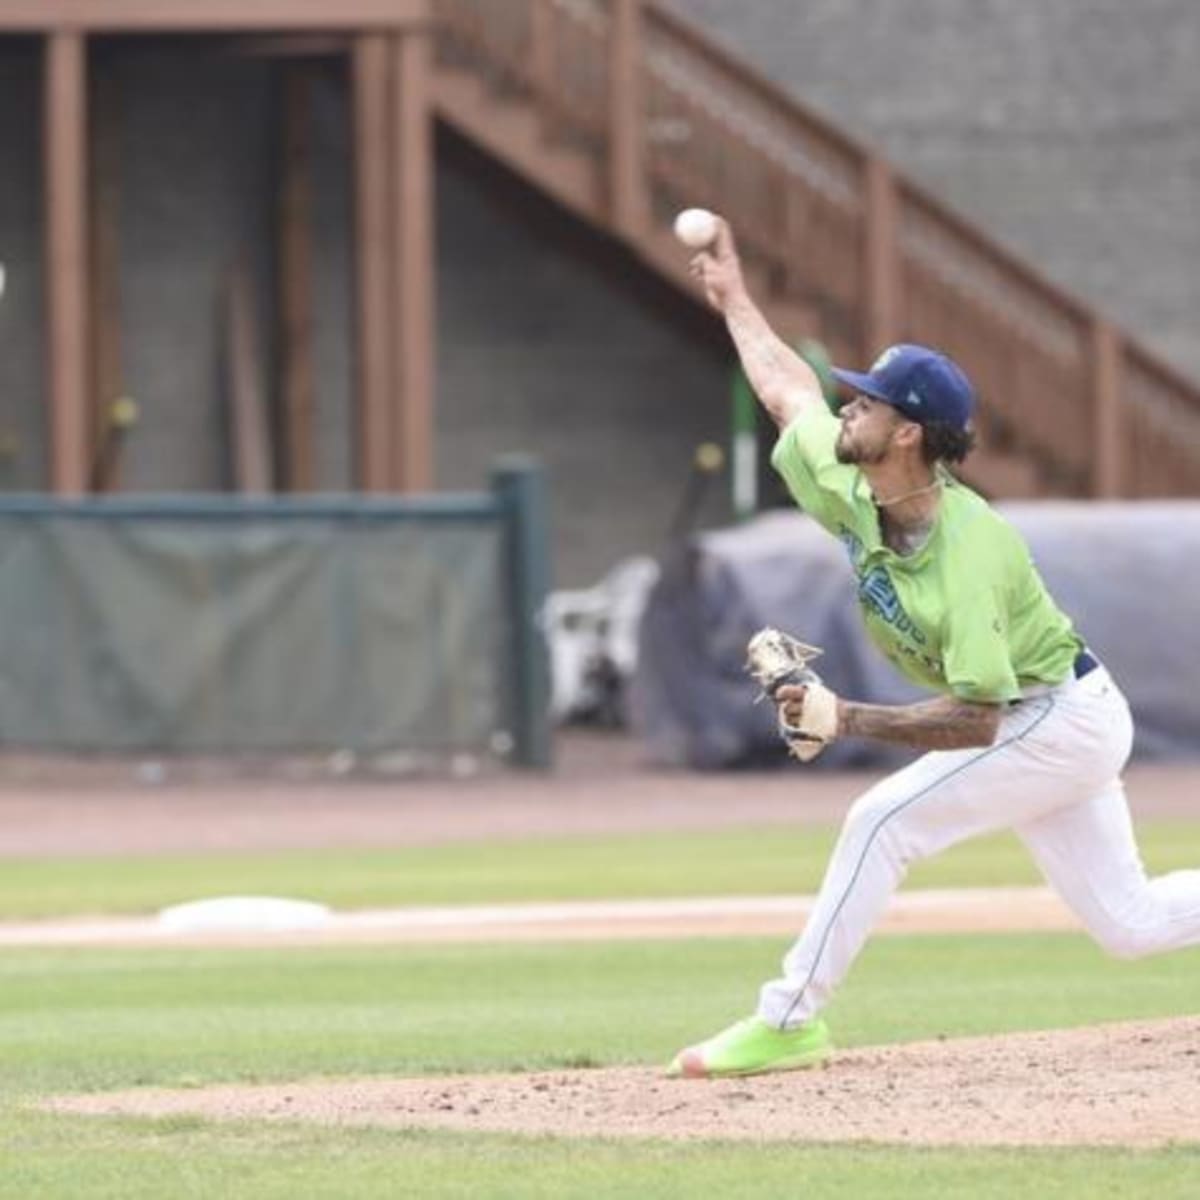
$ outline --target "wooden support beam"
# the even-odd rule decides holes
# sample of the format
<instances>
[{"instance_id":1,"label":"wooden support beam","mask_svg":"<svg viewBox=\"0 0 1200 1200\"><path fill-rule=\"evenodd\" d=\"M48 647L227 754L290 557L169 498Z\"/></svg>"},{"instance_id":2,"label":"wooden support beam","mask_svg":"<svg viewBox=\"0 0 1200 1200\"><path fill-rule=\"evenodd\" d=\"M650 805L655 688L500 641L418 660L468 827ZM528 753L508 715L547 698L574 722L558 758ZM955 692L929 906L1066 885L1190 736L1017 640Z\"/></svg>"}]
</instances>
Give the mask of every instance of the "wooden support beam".
<instances>
[{"instance_id":1,"label":"wooden support beam","mask_svg":"<svg viewBox=\"0 0 1200 1200\"><path fill-rule=\"evenodd\" d=\"M393 232L392 314L394 325L392 340L393 439L392 484L403 492L428 491L432 486L435 321L431 78L431 47L426 34L395 34L391 39L392 72L391 189Z\"/></svg>"},{"instance_id":2,"label":"wooden support beam","mask_svg":"<svg viewBox=\"0 0 1200 1200\"><path fill-rule=\"evenodd\" d=\"M57 33L46 39L44 77L44 232L46 252L46 356L51 438L50 469L51 489L59 495L76 495L86 491L89 461L87 308L88 304L86 39L75 33Z\"/></svg>"},{"instance_id":3,"label":"wooden support beam","mask_svg":"<svg viewBox=\"0 0 1200 1200\"><path fill-rule=\"evenodd\" d=\"M1094 424L1092 494L1097 498L1117 498L1123 494L1125 449L1121 395L1121 372L1122 350L1120 335L1110 323L1097 317L1092 326L1092 372L1091 383Z\"/></svg>"},{"instance_id":4,"label":"wooden support beam","mask_svg":"<svg viewBox=\"0 0 1200 1200\"><path fill-rule=\"evenodd\" d=\"M554 0L530 0L529 16L530 28L530 73L535 98L540 114L545 122L551 115L551 107L555 69L554 25L555 20Z\"/></svg>"},{"instance_id":5,"label":"wooden support beam","mask_svg":"<svg viewBox=\"0 0 1200 1200\"><path fill-rule=\"evenodd\" d=\"M795 329L790 331L794 337L822 338L824 334L822 315L811 299L814 289L812 280L806 273L814 268L809 261L813 248L811 244L811 212L797 180L788 172L782 172L781 176L784 236L783 241L786 263L782 279L782 290L787 299L787 306L795 315Z\"/></svg>"},{"instance_id":6,"label":"wooden support beam","mask_svg":"<svg viewBox=\"0 0 1200 1200\"><path fill-rule=\"evenodd\" d=\"M889 166L878 157L870 157L866 165L866 203L864 213L864 283L866 302L866 317L863 333L862 361L870 362L887 346L896 342L900 336L900 268L898 246L898 206L895 179Z\"/></svg>"},{"instance_id":7,"label":"wooden support beam","mask_svg":"<svg viewBox=\"0 0 1200 1200\"><path fill-rule=\"evenodd\" d=\"M255 310L253 276L248 262L240 260L228 276L226 313L228 392L231 416L234 486L238 492L246 494L264 494L273 491L273 455L270 424L267 414L258 321Z\"/></svg>"},{"instance_id":8,"label":"wooden support beam","mask_svg":"<svg viewBox=\"0 0 1200 1200\"><path fill-rule=\"evenodd\" d=\"M615 230L624 237L635 238L642 234L648 223L648 204L644 158L644 101L641 64L643 34L641 0L610 0L608 105L610 213Z\"/></svg>"},{"instance_id":9,"label":"wooden support beam","mask_svg":"<svg viewBox=\"0 0 1200 1200\"><path fill-rule=\"evenodd\" d=\"M377 34L363 34L357 38L353 57L357 297L358 423L359 487L370 492L386 491L391 485L390 393L391 325L390 269L391 245L388 194L389 122L387 37Z\"/></svg>"},{"instance_id":10,"label":"wooden support beam","mask_svg":"<svg viewBox=\"0 0 1200 1200\"><path fill-rule=\"evenodd\" d=\"M424 23L429 19L430 0L297 0L0 0L0 31L27 32L67 31L78 32L212 32L242 30L343 30L360 29L393 30Z\"/></svg>"},{"instance_id":11,"label":"wooden support beam","mask_svg":"<svg viewBox=\"0 0 1200 1200\"><path fill-rule=\"evenodd\" d=\"M280 325L281 391L283 418L283 488L299 492L313 491L315 484L314 427L315 393L312 242L313 234L313 170L311 136L312 80L309 64L289 63L284 70L283 88L282 173L280 181L278 222L279 236L278 310Z\"/></svg>"}]
</instances>

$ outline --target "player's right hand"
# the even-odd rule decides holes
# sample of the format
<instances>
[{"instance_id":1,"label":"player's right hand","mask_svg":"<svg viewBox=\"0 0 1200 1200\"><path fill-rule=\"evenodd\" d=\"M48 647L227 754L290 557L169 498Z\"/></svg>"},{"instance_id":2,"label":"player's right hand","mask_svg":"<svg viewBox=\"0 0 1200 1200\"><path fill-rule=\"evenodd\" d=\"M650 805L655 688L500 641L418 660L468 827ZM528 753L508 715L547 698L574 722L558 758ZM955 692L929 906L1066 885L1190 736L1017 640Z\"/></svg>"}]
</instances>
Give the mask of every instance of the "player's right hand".
<instances>
[{"instance_id":1,"label":"player's right hand","mask_svg":"<svg viewBox=\"0 0 1200 1200\"><path fill-rule=\"evenodd\" d=\"M707 300L716 310L723 313L731 298L745 290L740 261L731 229L727 221L719 217L717 234L710 246L690 259L689 270L702 286Z\"/></svg>"}]
</instances>

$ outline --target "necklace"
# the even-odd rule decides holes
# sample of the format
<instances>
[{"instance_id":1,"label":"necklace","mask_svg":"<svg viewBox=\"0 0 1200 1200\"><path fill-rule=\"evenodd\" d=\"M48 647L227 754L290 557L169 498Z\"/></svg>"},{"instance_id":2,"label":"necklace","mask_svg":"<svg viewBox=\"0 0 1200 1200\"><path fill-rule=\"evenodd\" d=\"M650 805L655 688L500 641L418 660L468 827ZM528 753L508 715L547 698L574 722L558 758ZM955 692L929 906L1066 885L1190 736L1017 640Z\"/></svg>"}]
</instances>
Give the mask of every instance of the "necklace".
<instances>
[{"instance_id":1,"label":"necklace","mask_svg":"<svg viewBox=\"0 0 1200 1200\"><path fill-rule=\"evenodd\" d=\"M942 479L936 479L928 485L886 500L885 501L873 496L876 507L881 508L886 508L916 497L929 493L942 486Z\"/></svg>"},{"instance_id":2,"label":"necklace","mask_svg":"<svg viewBox=\"0 0 1200 1200\"><path fill-rule=\"evenodd\" d=\"M896 553L902 556L912 555L922 546L929 537L933 524L932 519L922 520L918 525L905 528L897 526L887 518L886 509L907 500L929 493L942 486L943 480L936 477L930 484L884 501L877 499L873 500L879 512L881 528L884 542Z\"/></svg>"}]
</instances>

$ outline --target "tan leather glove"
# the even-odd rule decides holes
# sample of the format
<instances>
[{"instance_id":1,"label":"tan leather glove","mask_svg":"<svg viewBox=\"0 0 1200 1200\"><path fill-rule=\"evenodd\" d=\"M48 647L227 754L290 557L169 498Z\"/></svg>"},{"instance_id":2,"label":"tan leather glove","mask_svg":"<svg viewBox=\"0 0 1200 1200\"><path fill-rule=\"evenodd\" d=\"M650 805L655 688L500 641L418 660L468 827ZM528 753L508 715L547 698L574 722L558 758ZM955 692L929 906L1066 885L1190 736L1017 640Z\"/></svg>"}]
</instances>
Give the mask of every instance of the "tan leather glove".
<instances>
[{"instance_id":1,"label":"tan leather glove","mask_svg":"<svg viewBox=\"0 0 1200 1200\"><path fill-rule=\"evenodd\" d=\"M751 637L747 652L747 669L759 683L765 695L776 702L779 730L791 753L803 762L813 760L838 734L838 703L836 695L825 686L817 674L808 664L823 651L772 628L765 628ZM779 695L782 688L789 688L789 696Z\"/></svg>"}]
</instances>

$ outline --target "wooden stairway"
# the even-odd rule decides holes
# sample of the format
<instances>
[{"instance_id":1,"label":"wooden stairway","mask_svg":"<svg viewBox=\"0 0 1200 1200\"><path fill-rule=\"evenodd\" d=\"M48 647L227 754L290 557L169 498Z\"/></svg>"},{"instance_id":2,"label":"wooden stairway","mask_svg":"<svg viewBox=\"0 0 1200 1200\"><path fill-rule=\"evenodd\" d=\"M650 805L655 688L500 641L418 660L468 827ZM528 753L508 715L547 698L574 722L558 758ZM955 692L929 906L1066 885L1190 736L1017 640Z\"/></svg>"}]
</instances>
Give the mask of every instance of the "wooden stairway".
<instances>
[{"instance_id":1,"label":"wooden stairway","mask_svg":"<svg viewBox=\"0 0 1200 1200\"><path fill-rule=\"evenodd\" d=\"M867 364L890 342L908 340L937 345L964 364L983 396L978 449L964 466L964 477L991 497L1074 496L1178 496L1200 494L1200 389L893 170L667 10L641 0L436 0L438 55L434 86L437 117L583 220L604 230L695 303L702 303L686 271L687 256L669 233L671 217L682 207L701 204L727 215L737 231L751 286L775 328L785 337L816 336L842 363Z\"/></svg>"}]
</instances>

